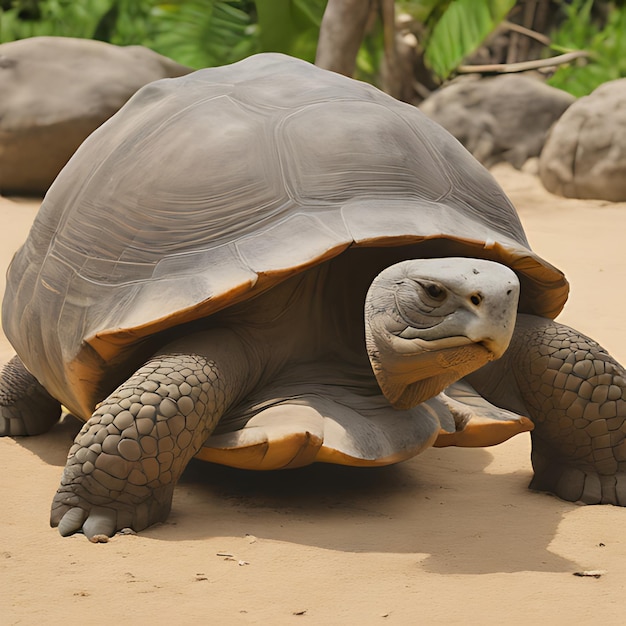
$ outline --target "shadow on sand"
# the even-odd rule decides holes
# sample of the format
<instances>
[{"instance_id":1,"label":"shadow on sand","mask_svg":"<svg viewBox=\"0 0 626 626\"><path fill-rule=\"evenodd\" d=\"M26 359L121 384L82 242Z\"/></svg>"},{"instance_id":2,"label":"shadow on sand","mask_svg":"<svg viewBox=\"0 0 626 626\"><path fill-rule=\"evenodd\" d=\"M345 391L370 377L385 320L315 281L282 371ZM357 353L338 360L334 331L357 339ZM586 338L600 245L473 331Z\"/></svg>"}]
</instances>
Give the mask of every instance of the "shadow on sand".
<instances>
[{"instance_id":1,"label":"shadow on sand","mask_svg":"<svg viewBox=\"0 0 626 626\"><path fill-rule=\"evenodd\" d=\"M548 547L564 514L576 506L525 489L531 477L530 469L507 474L489 474L484 471L494 457L486 449L430 449L420 456L399 465L370 469L334 466L320 464L290 471L250 472L194 461L189 465L176 489L172 511L168 521L144 531L142 535L158 541L200 540L217 536L241 537L248 534L261 538L346 552L414 553L425 571L443 574L485 574L497 572L542 571L556 572L571 571L577 565L550 552ZM47 435L16 440L48 464L59 466L59 476L72 440L81 424L68 416Z\"/></svg>"}]
</instances>

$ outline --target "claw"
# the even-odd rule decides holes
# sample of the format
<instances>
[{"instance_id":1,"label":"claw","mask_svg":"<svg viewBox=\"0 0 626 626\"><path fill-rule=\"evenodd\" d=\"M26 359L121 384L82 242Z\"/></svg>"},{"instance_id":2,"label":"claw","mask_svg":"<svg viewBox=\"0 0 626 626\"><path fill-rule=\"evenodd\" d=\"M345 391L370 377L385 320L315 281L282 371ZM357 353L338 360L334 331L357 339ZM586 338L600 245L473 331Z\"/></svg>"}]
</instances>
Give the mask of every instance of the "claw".
<instances>
[{"instance_id":1,"label":"claw","mask_svg":"<svg viewBox=\"0 0 626 626\"><path fill-rule=\"evenodd\" d=\"M51 521L52 526L57 525L60 535L66 537L80 530L87 516L87 511L78 507L74 507L67 510L57 523L53 514Z\"/></svg>"},{"instance_id":2,"label":"claw","mask_svg":"<svg viewBox=\"0 0 626 626\"><path fill-rule=\"evenodd\" d=\"M554 490L556 494L563 499L570 502L575 502L581 500L584 492L585 480L585 472L577 468L565 468L562 473L555 486Z\"/></svg>"},{"instance_id":3,"label":"claw","mask_svg":"<svg viewBox=\"0 0 626 626\"><path fill-rule=\"evenodd\" d=\"M102 507L93 507L89 513L87 518L82 526L82 530L86 537L91 540L95 535L103 535L110 537L114 535L117 529L116 522L117 515L113 509Z\"/></svg>"},{"instance_id":4,"label":"claw","mask_svg":"<svg viewBox=\"0 0 626 626\"><path fill-rule=\"evenodd\" d=\"M102 507L92 507L89 511L79 507L72 507L67 510L58 521L58 529L60 534L65 537L81 531L89 540L93 541L94 537L101 536L110 537L114 535L117 529L117 514L113 509ZM51 526L57 525L57 521L53 515L51 519Z\"/></svg>"}]
</instances>

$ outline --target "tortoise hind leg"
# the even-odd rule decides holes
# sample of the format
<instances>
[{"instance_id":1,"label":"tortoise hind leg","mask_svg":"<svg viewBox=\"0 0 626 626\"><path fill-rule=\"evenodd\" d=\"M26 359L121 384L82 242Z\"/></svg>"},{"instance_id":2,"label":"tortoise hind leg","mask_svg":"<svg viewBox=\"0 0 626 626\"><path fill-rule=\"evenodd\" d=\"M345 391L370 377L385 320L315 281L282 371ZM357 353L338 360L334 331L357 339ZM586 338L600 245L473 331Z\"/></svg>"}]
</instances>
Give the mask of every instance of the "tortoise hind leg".
<instances>
[{"instance_id":1,"label":"tortoise hind leg","mask_svg":"<svg viewBox=\"0 0 626 626\"><path fill-rule=\"evenodd\" d=\"M626 370L595 342L569 327L550 320L527 315L520 315L511 346L501 361L489 365L476 375L484 385L480 390L494 403L513 410L525 410L536 425L532 433L532 462L535 473L529 488L551 492L568 501L581 501L588 504L607 503L626 506ZM472 375L471 382L478 382Z\"/></svg>"},{"instance_id":2,"label":"tortoise hind leg","mask_svg":"<svg viewBox=\"0 0 626 626\"><path fill-rule=\"evenodd\" d=\"M25 367L19 357L15 356L0 370L0 436L16 436L37 435L48 431L59 419L61 415L61 404L51 396Z\"/></svg>"}]
</instances>

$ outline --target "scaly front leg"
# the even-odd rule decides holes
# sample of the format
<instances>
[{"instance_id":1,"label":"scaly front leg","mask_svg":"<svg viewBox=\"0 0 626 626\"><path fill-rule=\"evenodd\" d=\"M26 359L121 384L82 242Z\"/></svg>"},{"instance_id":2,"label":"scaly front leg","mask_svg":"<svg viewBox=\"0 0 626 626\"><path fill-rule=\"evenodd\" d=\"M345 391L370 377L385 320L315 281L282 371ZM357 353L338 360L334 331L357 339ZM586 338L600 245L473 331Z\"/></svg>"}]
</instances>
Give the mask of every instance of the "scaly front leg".
<instances>
[{"instance_id":1,"label":"scaly front leg","mask_svg":"<svg viewBox=\"0 0 626 626\"><path fill-rule=\"evenodd\" d=\"M51 522L65 536L81 530L90 540L97 535L110 536L126 526L138 531L166 518L170 510L174 486L188 463L209 436L225 411L249 385L241 344L237 338L226 333L213 332L200 335L183 346L196 345L201 352L204 345L216 356L211 358L193 353L177 353L178 345L168 346L168 353L155 356L109 396L96 410L77 436L71 449L61 483L52 505Z\"/></svg>"},{"instance_id":2,"label":"scaly front leg","mask_svg":"<svg viewBox=\"0 0 626 626\"><path fill-rule=\"evenodd\" d=\"M626 506L626 371L604 349L591 339L568 327L553 321L528 315L520 315L510 347L500 360L490 364L468 378L478 391L494 404L529 416L535 425L532 435L532 462L535 475L529 487L554 493L567 501L581 501L589 504L608 503Z\"/></svg>"}]
</instances>

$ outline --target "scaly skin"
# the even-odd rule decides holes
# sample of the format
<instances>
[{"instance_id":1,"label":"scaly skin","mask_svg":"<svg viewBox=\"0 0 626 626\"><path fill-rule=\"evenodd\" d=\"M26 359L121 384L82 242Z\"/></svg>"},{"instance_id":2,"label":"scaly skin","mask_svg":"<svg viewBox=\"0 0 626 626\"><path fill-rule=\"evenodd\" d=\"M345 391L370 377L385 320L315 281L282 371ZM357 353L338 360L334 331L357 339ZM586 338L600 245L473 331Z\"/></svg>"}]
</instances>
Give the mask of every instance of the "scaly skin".
<instances>
[{"instance_id":1,"label":"scaly skin","mask_svg":"<svg viewBox=\"0 0 626 626\"><path fill-rule=\"evenodd\" d=\"M19 357L15 356L9 362L5 364L0 373L0 436L31 436L41 434L48 431L59 419L61 415L61 404L52 397L26 369Z\"/></svg>"},{"instance_id":2,"label":"scaly skin","mask_svg":"<svg viewBox=\"0 0 626 626\"><path fill-rule=\"evenodd\" d=\"M589 504L608 503L626 506L626 371L605 350L594 341L574 330L551 320L521 314L510 347L501 360L494 362L468 378L478 391L495 404L528 415L536 425L532 433L532 462L535 474L530 488L551 492L568 501L581 501Z\"/></svg>"},{"instance_id":3,"label":"scaly skin","mask_svg":"<svg viewBox=\"0 0 626 626\"><path fill-rule=\"evenodd\" d=\"M166 518L170 510L173 490L185 467L211 433L223 413L237 395L235 377L223 376L231 370L228 356L217 360L194 354L169 354L155 356L109 396L96 410L77 436L71 449L61 483L52 505L51 522L65 536L81 530L88 538L97 540L101 535L110 536L124 527L132 527L136 532Z\"/></svg>"}]
</instances>

